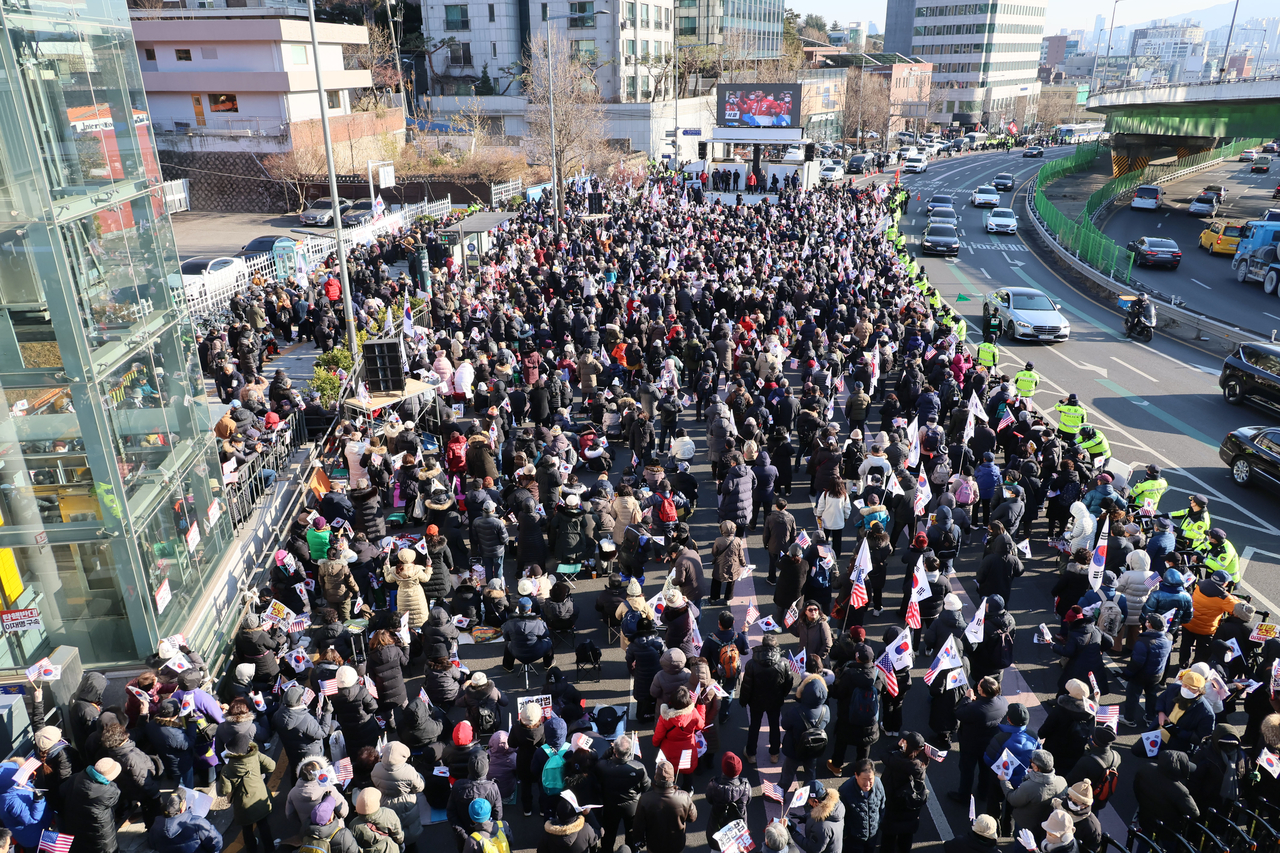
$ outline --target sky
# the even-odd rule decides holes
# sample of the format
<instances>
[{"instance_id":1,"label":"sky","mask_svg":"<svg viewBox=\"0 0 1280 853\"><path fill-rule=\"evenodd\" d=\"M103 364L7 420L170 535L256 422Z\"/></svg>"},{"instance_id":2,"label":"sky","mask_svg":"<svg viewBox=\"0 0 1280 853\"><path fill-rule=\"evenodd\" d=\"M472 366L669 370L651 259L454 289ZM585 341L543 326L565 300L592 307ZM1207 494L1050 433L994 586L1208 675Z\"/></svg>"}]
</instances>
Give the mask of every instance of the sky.
<instances>
[{"instance_id":1,"label":"sky","mask_svg":"<svg viewBox=\"0 0 1280 853\"><path fill-rule=\"evenodd\" d=\"M813 13L823 15L830 23L833 19L845 23L851 20L875 21L883 33L886 0L854 0L853 4L844 0L787 0L786 5L803 15ZM1062 28L1091 30L1096 15L1105 15L1109 24L1114 0L1047 0L1045 34L1057 34ZM1139 24L1160 17L1177 19L1179 15L1205 8L1214 4L1214 0L1121 0L1116 10L1116 23L1120 26ZM887 0L887 2L910 2L910 0Z\"/></svg>"}]
</instances>

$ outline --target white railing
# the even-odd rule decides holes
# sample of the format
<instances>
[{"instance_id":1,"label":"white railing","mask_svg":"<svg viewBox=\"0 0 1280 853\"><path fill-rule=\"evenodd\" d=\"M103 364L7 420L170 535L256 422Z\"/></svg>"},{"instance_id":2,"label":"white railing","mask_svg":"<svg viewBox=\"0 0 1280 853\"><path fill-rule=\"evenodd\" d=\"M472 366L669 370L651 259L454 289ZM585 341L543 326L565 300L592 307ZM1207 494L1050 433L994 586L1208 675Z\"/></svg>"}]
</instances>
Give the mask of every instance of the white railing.
<instances>
[{"instance_id":1,"label":"white railing","mask_svg":"<svg viewBox=\"0 0 1280 853\"><path fill-rule=\"evenodd\" d=\"M185 285L186 298L192 316L196 318L210 316L226 306L235 292L245 287L256 276L261 275L266 282L271 283L277 280L275 260L272 253L268 252L247 260L248 272L232 267L203 276L199 283ZM424 216L442 217L452 211L451 196L441 200L408 205L366 225L343 230L343 240L346 250L372 243L377 237L394 232ZM309 273L332 253L336 253L337 243L331 236L313 235L302 240L302 249L307 260Z\"/></svg>"},{"instance_id":2,"label":"white railing","mask_svg":"<svg viewBox=\"0 0 1280 853\"><path fill-rule=\"evenodd\" d=\"M516 179L490 185L491 193L491 206L496 207L510 198L520 194L523 190L522 179L518 178Z\"/></svg>"},{"instance_id":3,"label":"white railing","mask_svg":"<svg viewBox=\"0 0 1280 853\"><path fill-rule=\"evenodd\" d=\"M164 182L162 186L165 208L166 212L170 214L190 209L189 179L178 179Z\"/></svg>"}]
</instances>

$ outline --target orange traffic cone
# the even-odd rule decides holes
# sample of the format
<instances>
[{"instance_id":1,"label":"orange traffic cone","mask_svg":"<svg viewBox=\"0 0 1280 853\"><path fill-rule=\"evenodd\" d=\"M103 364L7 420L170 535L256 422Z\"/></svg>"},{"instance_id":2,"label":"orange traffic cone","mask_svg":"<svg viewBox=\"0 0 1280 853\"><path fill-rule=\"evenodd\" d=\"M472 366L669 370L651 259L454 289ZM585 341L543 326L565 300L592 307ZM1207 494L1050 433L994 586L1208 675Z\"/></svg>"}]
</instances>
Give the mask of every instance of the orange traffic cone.
<instances>
[{"instance_id":1,"label":"orange traffic cone","mask_svg":"<svg viewBox=\"0 0 1280 853\"><path fill-rule=\"evenodd\" d=\"M921 199L921 195L919 192L917 195L917 201L920 201Z\"/></svg>"}]
</instances>

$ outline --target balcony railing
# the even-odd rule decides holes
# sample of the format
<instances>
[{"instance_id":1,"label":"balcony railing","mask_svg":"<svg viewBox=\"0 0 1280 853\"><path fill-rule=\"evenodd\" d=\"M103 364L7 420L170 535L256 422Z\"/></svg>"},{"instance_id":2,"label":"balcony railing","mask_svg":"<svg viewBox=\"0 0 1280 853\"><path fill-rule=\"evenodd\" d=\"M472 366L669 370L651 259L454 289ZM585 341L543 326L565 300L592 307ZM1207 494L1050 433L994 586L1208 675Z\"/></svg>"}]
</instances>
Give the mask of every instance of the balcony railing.
<instances>
[{"instance_id":1,"label":"balcony railing","mask_svg":"<svg viewBox=\"0 0 1280 853\"><path fill-rule=\"evenodd\" d=\"M202 135L236 137L284 137L288 135L288 128L279 116L250 116L239 114L223 114L221 115L208 115L202 118L193 117L182 119L152 119L152 125L155 131L160 134Z\"/></svg>"}]
</instances>

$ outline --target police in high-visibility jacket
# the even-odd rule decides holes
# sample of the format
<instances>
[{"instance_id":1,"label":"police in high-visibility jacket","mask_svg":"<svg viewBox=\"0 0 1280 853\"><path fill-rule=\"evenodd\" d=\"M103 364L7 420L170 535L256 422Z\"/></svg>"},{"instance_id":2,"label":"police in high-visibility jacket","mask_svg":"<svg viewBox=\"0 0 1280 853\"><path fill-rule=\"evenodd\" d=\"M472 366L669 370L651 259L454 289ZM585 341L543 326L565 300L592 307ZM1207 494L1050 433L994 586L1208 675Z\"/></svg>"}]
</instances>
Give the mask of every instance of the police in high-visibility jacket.
<instances>
[{"instance_id":1,"label":"police in high-visibility jacket","mask_svg":"<svg viewBox=\"0 0 1280 853\"><path fill-rule=\"evenodd\" d=\"M1196 494L1189 497L1189 508L1170 513L1170 517L1177 526L1176 536L1180 539L1184 539L1190 548L1198 548L1206 538L1212 522L1208 509L1208 498L1202 494Z\"/></svg>"},{"instance_id":2,"label":"police in high-visibility jacket","mask_svg":"<svg viewBox=\"0 0 1280 853\"><path fill-rule=\"evenodd\" d=\"M1040 381L1040 377L1034 370L1034 366L1032 362L1027 362L1023 370L1018 372L1014 378L1015 384L1020 396L1028 398L1032 396L1036 389Z\"/></svg>"},{"instance_id":3,"label":"police in high-visibility jacket","mask_svg":"<svg viewBox=\"0 0 1280 853\"><path fill-rule=\"evenodd\" d=\"M1079 431L1076 437L1075 442L1081 449L1089 454L1091 463L1096 463L1100 461L1111 457L1108 439L1101 431L1091 426L1085 425Z\"/></svg>"},{"instance_id":4,"label":"police in high-visibility jacket","mask_svg":"<svg viewBox=\"0 0 1280 853\"><path fill-rule=\"evenodd\" d=\"M992 369L996 367L998 360L998 349L995 343L995 339L994 335L988 335L984 341L977 347L977 361L978 365Z\"/></svg>"},{"instance_id":5,"label":"police in high-visibility jacket","mask_svg":"<svg viewBox=\"0 0 1280 853\"><path fill-rule=\"evenodd\" d=\"M1232 584L1239 584L1241 579L1238 554L1233 545L1227 540L1225 532L1219 528L1213 528L1208 533L1203 550L1206 574L1218 570L1226 571L1230 575Z\"/></svg>"},{"instance_id":6,"label":"police in high-visibility jacket","mask_svg":"<svg viewBox=\"0 0 1280 853\"><path fill-rule=\"evenodd\" d=\"M1160 468L1154 464L1148 464L1145 479L1132 486L1129 499L1131 503L1141 509L1145 507L1148 500L1151 500L1151 509L1158 511L1160 499L1169 487L1168 481L1162 477Z\"/></svg>"},{"instance_id":7,"label":"police in high-visibility jacket","mask_svg":"<svg viewBox=\"0 0 1280 853\"><path fill-rule=\"evenodd\" d=\"M1062 400L1054 407L1059 416L1059 422L1058 435L1067 440L1073 440L1087 419L1087 410L1080 405L1076 394L1070 394L1067 399Z\"/></svg>"}]
</instances>

